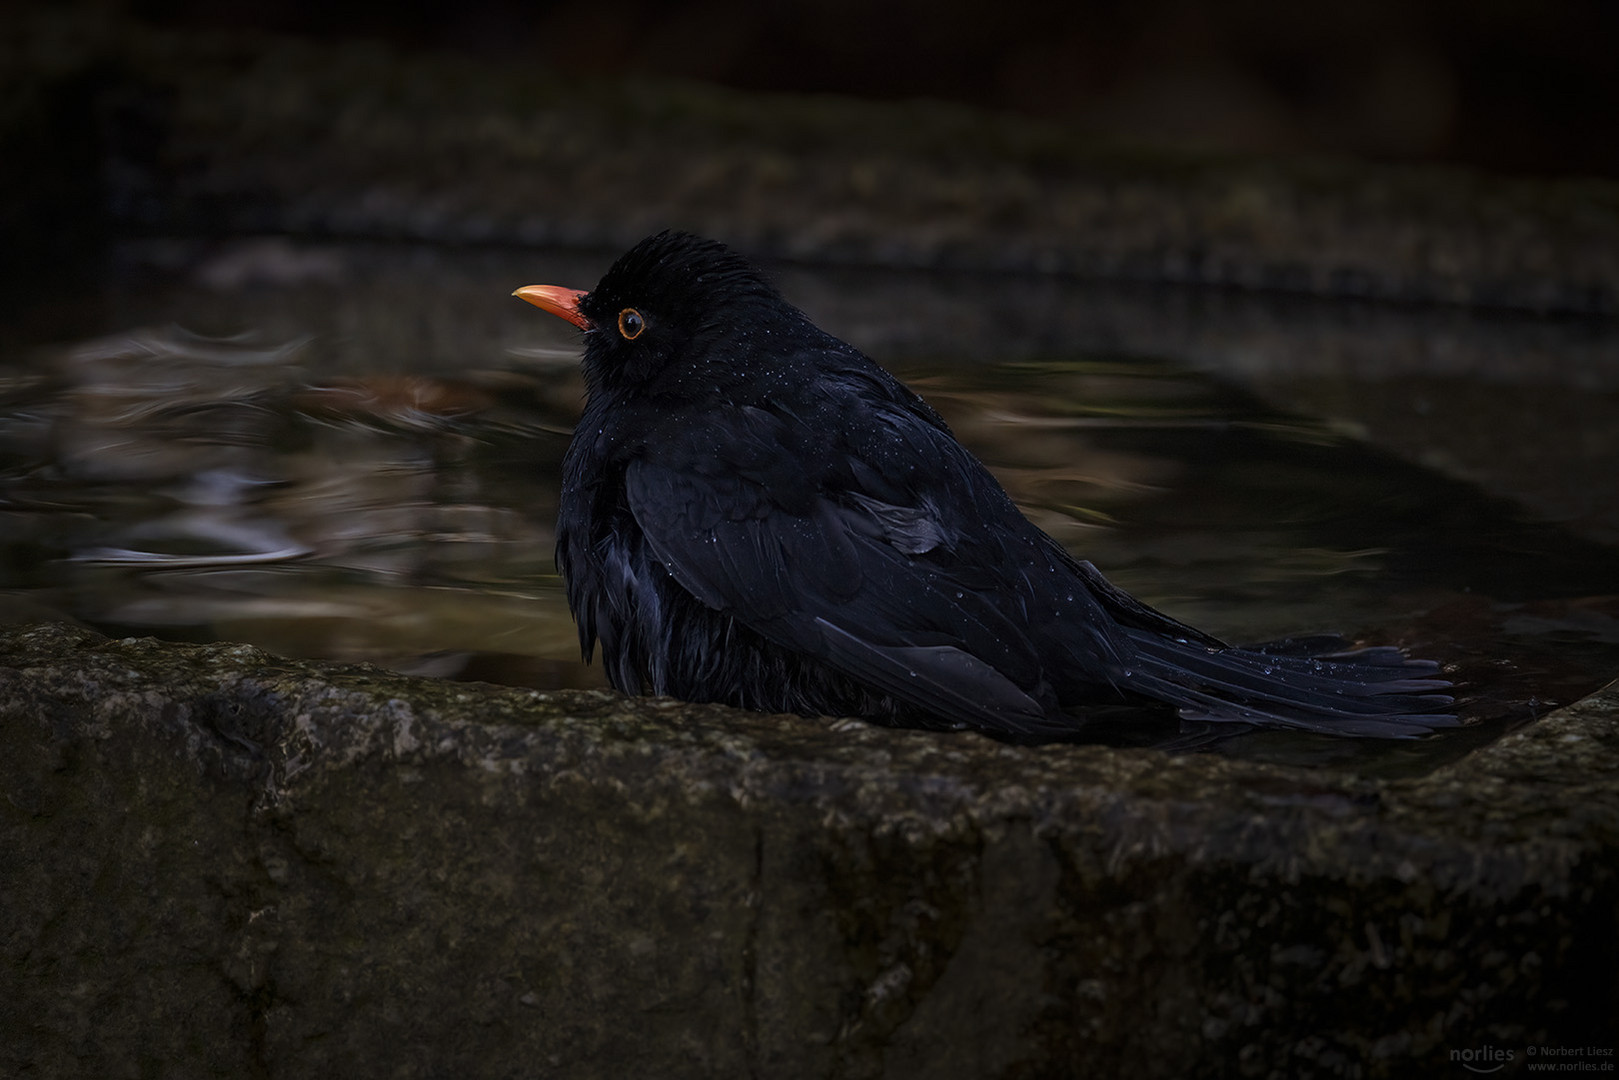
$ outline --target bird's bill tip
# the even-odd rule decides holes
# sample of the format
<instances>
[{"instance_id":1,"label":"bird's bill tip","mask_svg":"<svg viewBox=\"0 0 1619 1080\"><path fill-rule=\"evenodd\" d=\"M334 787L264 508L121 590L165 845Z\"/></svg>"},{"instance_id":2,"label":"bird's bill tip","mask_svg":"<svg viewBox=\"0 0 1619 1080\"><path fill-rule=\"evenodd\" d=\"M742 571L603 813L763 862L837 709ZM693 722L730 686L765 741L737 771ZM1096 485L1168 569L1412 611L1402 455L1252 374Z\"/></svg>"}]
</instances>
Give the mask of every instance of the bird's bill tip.
<instances>
[{"instance_id":1,"label":"bird's bill tip","mask_svg":"<svg viewBox=\"0 0 1619 1080\"><path fill-rule=\"evenodd\" d=\"M551 285L531 285L518 288L511 294L552 314L565 319L584 330L589 330L593 327L588 318L581 313L578 306L580 299L587 295L586 291Z\"/></svg>"}]
</instances>

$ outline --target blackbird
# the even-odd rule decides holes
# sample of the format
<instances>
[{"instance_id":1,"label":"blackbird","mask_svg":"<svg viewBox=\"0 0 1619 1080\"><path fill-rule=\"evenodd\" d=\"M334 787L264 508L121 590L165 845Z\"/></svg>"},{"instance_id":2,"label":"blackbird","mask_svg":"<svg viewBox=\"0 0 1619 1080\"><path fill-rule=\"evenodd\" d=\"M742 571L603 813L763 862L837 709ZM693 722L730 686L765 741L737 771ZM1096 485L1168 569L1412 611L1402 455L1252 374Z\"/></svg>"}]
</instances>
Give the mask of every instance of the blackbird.
<instances>
[{"instance_id":1,"label":"blackbird","mask_svg":"<svg viewBox=\"0 0 1619 1080\"><path fill-rule=\"evenodd\" d=\"M1178 708L1183 718L1399 738L1454 724L1436 665L1387 646L1315 658L1233 647L1136 601L1027 520L998 483L921 397L852 346L820 330L743 258L717 241L665 231L623 253L591 291L528 285L513 294L583 329L586 404L563 463L556 557L587 662L599 643L607 676L616 689L768 711L858 717L887 724L982 731L1009 738L1062 738L1083 726L1086 706L1158 702Z\"/></svg>"}]
</instances>

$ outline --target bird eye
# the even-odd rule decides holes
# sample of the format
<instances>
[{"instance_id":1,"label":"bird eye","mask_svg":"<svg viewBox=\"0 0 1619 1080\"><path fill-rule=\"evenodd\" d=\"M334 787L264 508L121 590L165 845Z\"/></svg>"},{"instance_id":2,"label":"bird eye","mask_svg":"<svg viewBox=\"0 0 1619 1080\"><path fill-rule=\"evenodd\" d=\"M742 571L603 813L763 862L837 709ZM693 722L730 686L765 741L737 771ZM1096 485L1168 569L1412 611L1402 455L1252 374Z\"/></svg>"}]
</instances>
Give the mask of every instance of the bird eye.
<instances>
[{"instance_id":1,"label":"bird eye","mask_svg":"<svg viewBox=\"0 0 1619 1080\"><path fill-rule=\"evenodd\" d=\"M627 340L634 340L645 330L645 322L640 313L634 308L625 308L618 315L618 328L622 336Z\"/></svg>"}]
</instances>

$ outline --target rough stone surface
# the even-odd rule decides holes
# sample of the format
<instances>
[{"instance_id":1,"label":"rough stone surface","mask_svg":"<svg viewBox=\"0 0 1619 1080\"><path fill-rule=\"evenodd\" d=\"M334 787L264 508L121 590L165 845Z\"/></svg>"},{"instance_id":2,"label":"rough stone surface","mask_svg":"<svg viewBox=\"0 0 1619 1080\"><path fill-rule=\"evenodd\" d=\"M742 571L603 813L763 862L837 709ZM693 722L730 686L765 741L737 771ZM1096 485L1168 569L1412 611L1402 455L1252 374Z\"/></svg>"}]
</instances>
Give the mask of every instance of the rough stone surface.
<instances>
[{"instance_id":1,"label":"rough stone surface","mask_svg":"<svg viewBox=\"0 0 1619 1080\"><path fill-rule=\"evenodd\" d=\"M1597 694L1424 779L1386 782L1212 758L1086 747L1011 748L975 737L893 731L586 692L539 693L405 678L366 668L286 661L245 646L177 646L45 624L0 632L0 1075L1027 1077L1087 1075L1448 1076L1453 1053L1488 1045L1511 1051L1520 1069L1527 1045L1613 1045L1619 1004L1619 693Z\"/></svg>"}]
</instances>

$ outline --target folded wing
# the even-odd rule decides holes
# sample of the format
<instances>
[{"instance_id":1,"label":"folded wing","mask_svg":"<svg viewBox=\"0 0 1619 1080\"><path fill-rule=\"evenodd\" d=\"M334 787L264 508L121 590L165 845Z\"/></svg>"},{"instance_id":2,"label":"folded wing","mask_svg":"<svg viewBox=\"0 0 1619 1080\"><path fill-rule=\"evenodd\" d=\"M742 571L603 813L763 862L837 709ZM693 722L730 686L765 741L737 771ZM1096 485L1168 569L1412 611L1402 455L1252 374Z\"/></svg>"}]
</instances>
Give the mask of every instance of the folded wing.
<instances>
[{"instance_id":1,"label":"folded wing","mask_svg":"<svg viewBox=\"0 0 1619 1080\"><path fill-rule=\"evenodd\" d=\"M729 475L719 478L640 460L630 465L625 478L630 505L653 553L678 583L704 604L731 617L780 646L800 652L950 723L1034 734L1072 727L1044 679L1026 628L1002 609L1001 590L973 588L941 541L944 534L914 508L897 507L867 496L794 498L790 511L766 487Z\"/></svg>"}]
</instances>

